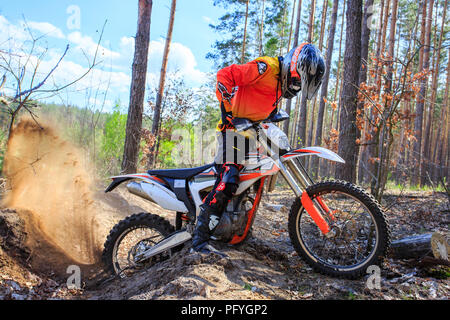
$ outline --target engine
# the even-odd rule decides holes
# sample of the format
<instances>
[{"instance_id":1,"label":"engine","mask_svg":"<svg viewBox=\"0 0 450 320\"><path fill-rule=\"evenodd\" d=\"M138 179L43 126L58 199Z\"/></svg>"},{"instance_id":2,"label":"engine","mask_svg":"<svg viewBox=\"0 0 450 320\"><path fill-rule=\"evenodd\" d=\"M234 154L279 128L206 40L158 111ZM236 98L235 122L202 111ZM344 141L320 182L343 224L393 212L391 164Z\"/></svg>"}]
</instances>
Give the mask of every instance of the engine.
<instances>
[{"instance_id":1,"label":"engine","mask_svg":"<svg viewBox=\"0 0 450 320\"><path fill-rule=\"evenodd\" d=\"M213 235L210 237L214 240L218 240L226 242L230 241L235 235L239 236L243 234L248 221L248 212L252 206L252 199L246 196L243 200L239 197L234 198L230 201L222 215L218 224L214 231Z\"/></svg>"}]
</instances>

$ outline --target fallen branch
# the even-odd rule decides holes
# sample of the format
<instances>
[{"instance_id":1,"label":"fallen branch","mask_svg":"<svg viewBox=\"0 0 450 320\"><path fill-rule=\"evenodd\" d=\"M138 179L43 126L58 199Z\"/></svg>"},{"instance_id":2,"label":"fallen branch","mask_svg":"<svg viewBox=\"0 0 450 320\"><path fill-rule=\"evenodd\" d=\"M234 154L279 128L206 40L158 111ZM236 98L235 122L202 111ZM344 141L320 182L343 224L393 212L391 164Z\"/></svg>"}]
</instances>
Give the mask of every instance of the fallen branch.
<instances>
[{"instance_id":1,"label":"fallen branch","mask_svg":"<svg viewBox=\"0 0 450 320\"><path fill-rule=\"evenodd\" d=\"M434 256L434 261L447 261L446 266L449 260L448 253L450 250L450 237L440 232L433 232L435 233L430 233L412 236L391 242L391 256L400 259L409 259L413 258L418 259L425 259L425 261L431 261L424 258L428 256Z\"/></svg>"},{"instance_id":2,"label":"fallen branch","mask_svg":"<svg viewBox=\"0 0 450 320\"><path fill-rule=\"evenodd\" d=\"M432 252L431 245L431 241L432 233L413 236L394 241L392 242L391 247L391 254L394 258L403 259L417 258L421 258L427 255Z\"/></svg>"}]
</instances>

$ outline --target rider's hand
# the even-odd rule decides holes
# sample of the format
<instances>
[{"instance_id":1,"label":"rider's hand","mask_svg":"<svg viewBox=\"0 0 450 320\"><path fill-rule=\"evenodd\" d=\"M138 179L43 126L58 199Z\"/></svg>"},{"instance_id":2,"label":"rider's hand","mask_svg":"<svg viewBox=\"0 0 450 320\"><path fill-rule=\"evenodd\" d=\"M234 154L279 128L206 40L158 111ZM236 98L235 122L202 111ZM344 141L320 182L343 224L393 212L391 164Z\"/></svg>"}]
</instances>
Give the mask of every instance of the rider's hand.
<instances>
[{"instance_id":1,"label":"rider's hand","mask_svg":"<svg viewBox=\"0 0 450 320\"><path fill-rule=\"evenodd\" d=\"M231 93L229 92L228 91L226 87L222 83L218 82L217 85L217 89L220 93L222 97L222 100L228 101L230 104L232 99L236 92L236 88L233 88Z\"/></svg>"}]
</instances>

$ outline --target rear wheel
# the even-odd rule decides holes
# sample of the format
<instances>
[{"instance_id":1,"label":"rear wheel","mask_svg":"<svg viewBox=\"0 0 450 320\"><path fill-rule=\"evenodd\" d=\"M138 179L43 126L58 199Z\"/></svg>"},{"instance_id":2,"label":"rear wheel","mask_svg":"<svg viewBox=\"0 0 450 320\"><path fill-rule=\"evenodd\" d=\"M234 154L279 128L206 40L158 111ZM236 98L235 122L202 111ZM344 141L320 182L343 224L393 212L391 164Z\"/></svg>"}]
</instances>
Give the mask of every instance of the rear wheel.
<instances>
[{"instance_id":1,"label":"rear wheel","mask_svg":"<svg viewBox=\"0 0 450 320\"><path fill-rule=\"evenodd\" d=\"M295 199L289 215L289 234L294 247L300 256L318 272L332 276L353 279L363 276L369 266L379 264L386 254L390 244L390 232L381 207L372 196L359 187L345 181L326 181L311 186L306 191L312 200L319 198L329 208L331 213L329 217L331 229L329 237L323 235L315 223L303 207L300 198Z\"/></svg>"},{"instance_id":2,"label":"rear wheel","mask_svg":"<svg viewBox=\"0 0 450 320\"><path fill-rule=\"evenodd\" d=\"M174 232L174 228L169 222L160 216L144 212L144 213L135 214L128 217L116 224L110 232L104 245L102 259L105 266L105 270L117 275L125 276L129 273L131 269L151 265L159 261L169 258L171 254L171 250L155 256L144 262L137 262L135 257L147 250L169 235Z\"/></svg>"}]
</instances>

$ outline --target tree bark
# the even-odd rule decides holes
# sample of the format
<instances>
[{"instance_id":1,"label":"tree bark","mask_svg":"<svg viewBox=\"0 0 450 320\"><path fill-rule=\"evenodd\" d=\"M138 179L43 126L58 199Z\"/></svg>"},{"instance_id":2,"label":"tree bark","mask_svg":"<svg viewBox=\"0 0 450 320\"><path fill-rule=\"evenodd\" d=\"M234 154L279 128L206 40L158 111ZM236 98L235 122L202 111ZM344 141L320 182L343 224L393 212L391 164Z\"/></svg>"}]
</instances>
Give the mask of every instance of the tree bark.
<instances>
[{"instance_id":1,"label":"tree bark","mask_svg":"<svg viewBox=\"0 0 450 320\"><path fill-rule=\"evenodd\" d=\"M139 152L139 145L141 137L143 107L145 92L150 32L152 5L152 0L139 0L138 9L138 23L137 32L135 40L135 50L132 68L132 78L130 92L130 98L126 129L126 136L124 146L124 153L122 163L122 173L132 173L137 171L138 158Z\"/></svg>"},{"instance_id":2,"label":"tree bark","mask_svg":"<svg viewBox=\"0 0 450 320\"><path fill-rule=\"evenodd\" d=\"M161 106L164 93L165 80L166 76L169 52L172 39L173 28L176 9L176 0L172 0L171 8L170 12L169 25L165 45L162 64L160 73L160 77L158 91L156 99L153 121L152 126L152 134L155 138L154 142L150 148L149 153L148 162L147 164L149 168L153 167L155 163L157 157L156 150L157 140L159 140L160 127L161 115Z\"/></svg>"},{"instance_id":3,"label":"tree bark","mask_svg":"<svg viewBox=\"0 0 450 320\"><path fill-rule=\"evenodd\" d=\"M362 0L348 0L346 18L348 22L346 28L346 42L344 58L344 80L342 92L342 98L340 102L340 107L341 111L339 120L340 124L338 153L342 156L346 163L336 167L336 177L345 180L352 182L356 182L356 170L358 151L358 147L356 143L357 128L356 123L357 97L358 92L357 87L361 62L361 34L362 12Z\"/></svg>"}]
</instances>

